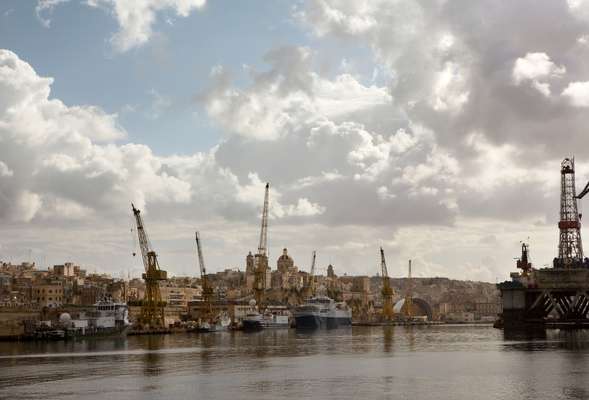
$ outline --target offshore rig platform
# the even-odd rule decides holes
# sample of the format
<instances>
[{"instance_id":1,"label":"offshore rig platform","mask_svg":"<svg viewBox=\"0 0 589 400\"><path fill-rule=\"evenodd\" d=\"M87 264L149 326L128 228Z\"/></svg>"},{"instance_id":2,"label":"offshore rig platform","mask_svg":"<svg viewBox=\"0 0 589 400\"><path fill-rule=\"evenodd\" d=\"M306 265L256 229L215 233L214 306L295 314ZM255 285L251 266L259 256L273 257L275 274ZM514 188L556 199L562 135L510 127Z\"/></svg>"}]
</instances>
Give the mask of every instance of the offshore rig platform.
<instances>
[{"instance_id":1,"label":"offshore rig platform","mask_svg":"<svg viewBox=\"0 0 589 400\"><path fill-rule=\"evenodd\" d=\"M552 268L534 269L529 259L529 246L523 242L521 258L516 263L521 272L511 272L511 280L496 285L501 292L502 312L496 326L506 329L534 327L543 328L589 328L589 259L584 257L581 236L581 215L578 211L577 202L589 192L589 182L577 196L575 186L575 164L573 158L565 158L561 164L561 186L560 209L558 257L554 258Z\"/></svg>"}]
</instances>

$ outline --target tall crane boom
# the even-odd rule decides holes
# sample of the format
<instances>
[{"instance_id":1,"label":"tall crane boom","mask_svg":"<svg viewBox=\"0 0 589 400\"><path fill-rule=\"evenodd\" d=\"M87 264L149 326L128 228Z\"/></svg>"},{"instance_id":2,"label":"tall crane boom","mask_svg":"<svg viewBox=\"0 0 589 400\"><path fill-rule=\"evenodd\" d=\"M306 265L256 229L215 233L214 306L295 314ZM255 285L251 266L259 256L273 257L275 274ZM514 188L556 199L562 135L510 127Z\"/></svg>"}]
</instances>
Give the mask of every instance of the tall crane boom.
<instances>
[{"instance_id":1,"label":"tall crane boom","mask_svg":"<svg viewBox=\"0 0 589 400\"><path fill-rule=\"evenodd\" d=\"M265 187L265 192L262 216L260 237L258 249L258 252L255 256L254 288L254 293L257 305L259 310L263 310L264 306L266 286L266 276L268 267L267 244L268 215L269 201L269 183L267 183Z\"/></svg>"},{"instance_id":2,"label":"tall crane boom","mask_svg":"<svg viewBox=\"0 0 589 400\"><path fill-rule=\"evenodd\" d=\"M135 207L132 202L132 208L136 223L137 229L138 238L144 266L146 271L147 271L149 263L148 255L151 250L151 244L146 233L141 215L140 210Z\"/></svg>"},{"instance_id":3,"label":"tall crane boom","mask_svg":"<svg viewBox=\"0 0 589 400\"><path fill-rule=\"evenodd\" d=\"M258 254L263 255L267 255L267 241L268 219L269 197L269 183L266 183L265 190L264 202L263 206L261 226L260 236L258 250Z\"/></svg>"},{"instance_id":4,"label":"tall crane boom","mask_svg":"<svg viewBox=\"0 0 589 400\"><path fill-rule=\"evenodd\" d=\"M206 269L202 250L202 246L199 231L195 232L197 248L197 252L199 264L201 278L202 288L202 295L204 303L204 316L206 320L212 318L212 303L213 291L209 284L206 273Z\"/></svg>"},{"instance_id":5,"label":"tall crane boom","mask_svg":"<svg viewBox=\"0 0 589 400\"><path fill-rule=\"evenodd\" d=\"M132 210L135 217L140 248L141 248L142 256L145 272L142 276L146 284L145 294L141 308L140 324L152 327L165 327L164 310L164 305L162 301L159 281L167 279L167 272L160 269L156 253L152 248L148 238L140 211L132 203Z\"/></svg>"},{"instance_id":6,"label":"tall crane boom","mask_svg":"<svg viewBox=\"0 0 589 400\"><path fill-rule=\"evenodd\" d=\"M390 284L390 281L386 264L385 256L383 248L381 246L380 250L381 262L381 271L383 283L382 293L383 299L383 317L388 320L392 319L393 315L393 305L392 298L394 293L392 288Z\"/></svg>"},{"instance_id":7,"label":"tall crane boom","mask_svg":"<svg viewBox=\"0 0 589 400\"><path fill-rule=\"evenodd\" d=\"M206 270L202 250L200 236L198 231L195 232L195 233L197 248L197 253L198 259L201 278L203 281L206 280Z\"/></svg>"}]
</instances>

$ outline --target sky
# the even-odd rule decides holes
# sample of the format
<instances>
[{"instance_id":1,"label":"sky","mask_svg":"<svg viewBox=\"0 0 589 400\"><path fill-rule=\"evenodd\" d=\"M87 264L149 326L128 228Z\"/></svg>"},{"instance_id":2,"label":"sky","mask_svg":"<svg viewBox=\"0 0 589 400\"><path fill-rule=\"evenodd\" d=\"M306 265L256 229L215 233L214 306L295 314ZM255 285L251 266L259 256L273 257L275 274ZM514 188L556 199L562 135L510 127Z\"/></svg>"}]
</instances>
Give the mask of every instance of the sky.
<instances>
[{"instance_id":1,"label":"sky","mask_svg":"<svg viewBox=\"0 0 589 400\"><path fill-rule=\"evenodd\" d=\"M16 262L31 260L45 267L71 260L92 272L108 272L118 277L139 276L142 268L133 229L131 201L142 210L146 228L163 269L174 275L198 275L194 231L200 231L208 270L245 269L245 255L257 249L265 181L270 183L269 253L272 264L286 246L300 269L308 270L313 250L317 250L318 271L323 274L330 262L338 273L375 275L379 270L379 246L384 247L391 276L406 276L408 259L413 259L413 274L495 282L507 279L524 240L529 243L535 267L549 266L557 253L560 161L575 156L579 189L589 178L589 0L524 0L513 2L458 0L247 0L4 0L0 2L0 260Z\"/></svg>"}]
</instances>

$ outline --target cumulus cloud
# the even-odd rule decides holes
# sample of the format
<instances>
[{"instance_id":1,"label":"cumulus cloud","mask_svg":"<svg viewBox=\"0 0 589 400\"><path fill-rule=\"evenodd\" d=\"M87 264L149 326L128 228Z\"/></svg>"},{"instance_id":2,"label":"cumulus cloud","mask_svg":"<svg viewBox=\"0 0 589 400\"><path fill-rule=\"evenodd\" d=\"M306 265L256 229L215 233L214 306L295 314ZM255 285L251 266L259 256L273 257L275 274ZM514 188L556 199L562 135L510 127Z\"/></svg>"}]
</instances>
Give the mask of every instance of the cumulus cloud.
<instances>
[{"instance_id":1,"label":"cumulus cloud","mask_svg":"<svg viewBox=\"0 0 589 400\"><path fill-rule=\"evenodd\" d=\"M221 66L214 67L212 74L216 79L216 83L204 97L203 101L208 114L229 132L257 139L274 140L284 135L286 131L305 123L324 118L336 118L343 115L368 109L375 106L390 103L392 98L385 88L374 86L364 86L349 74L341 74L332 79L323 77L312 70L312 52L306 47L283 47L269 52L264 59L271 65L271 70L260 72L252 71L253 81L251 86L245 89L238 89L230 84L228 73Z\"/></svg>"},{"instance_id":2,"label":"cumulus cloud","mask_svg":"<svg viewBox=\"0 0 589 400\"><path fill-rule=\"evenodd\" d=\"M187 17L195 10L201 9L206 5L206 0L140 0L136 1L118 0L86 0L82 2L91 7L101 8L115 17L119 26L119 31L112 36L111 42L116 51L123 52L146 44L153 35L153 27L157 21L159 13L168 10L172 11L179 17ZM49 18L44 16L51 13L55 7L72 0L39 0L35 9L38 18L45 27L49 28L51 22ZM167 18L166 22L171 21Z\"/></svg>"},{"instance_id":3,"label":"cumulus cloud","mask_svg":"<svg viewBox=\"0 0 589 400\"><path fill-rule=\"evenodd\" d=\"M6 177L10 177L14 175L14 171L11 170L4 162L0 161L0 176Z\"/></svg>"},{"instance_id":4,"label":"cumulus cloud","mask_svg":"<svg viewBox=\"0 0 589 400\"><path fill-rule=\"evenodd\" d=\"M562 91L562 96L566 97L574 107L589 107L589 82L572 82Z\"/></svg>"},{"instance_id":5,"label":"cumulus cloud","mask_svg":"<svg viewBox=\"0 0 589 400\"><path fill-rule=\"evenodd\" d=\"M71 0L39 0L35 8L35 12L37 17L41 23L45 28L49 28L51 23L50 17L45 16L52 13L54 8L61 4L69 2Z\"/></svg>"},{"instance_id":6,"label":"cumulus cloud","mask_svg":"<svg viewBox=\"0 0 589 400\"><path fill-rule=\"evenodd\" d=\"M515 83L519 84L524 81L529 80L536 80L540 78L544 78L554 76L562 76L566 71L565 66L558 66L550 60L550 57L545 53L537 52L539 53L528 53L523 57L518 58L515 62L512 73Z\"/></svg>"},{"instance_id":7,"label":"cumulus cloud","mask_svg":"<svg viewBox=\"0 0 589 400\"><path fill-rule=\"evenodd\" d=\"M106 215L131 197L162 217L160 228L170 237L192 229L195 221L205 226L222 246L214 248L219 266L242 264L241 246L248 240L255 243L264 182L271 181L271 241L307 255L317 245L344 271L370 273L369 259L377 259L376 244L383 243L400 269L409 257L423 273L492 280L506 276L520 240L531 235L537 260L550 260L554 255L560 159L575 152L579 179L588 175L582 161L588 158L586 72L587 47L582 44L589 29L579 1L525 0L515 2L318 0L300 2L294 12L297 21L314 36L307 46L278 47L246 69L246 77L234 80L229 66L213 66L209 90L198 98L208 117L225 135L211 151L187 156L160 157L145 146L124 143L125 132L117 123L117 116L87 106L83 115L70 106L46 106L51 78L26 77L26 69L0 80L1 134L0 159L12 173L0 173L0 203L17 205L8 215L33 221L67 213L73 219L86 215ZM130 48L141 45L142 36L148 38L163 8L151 7L149 24L135 24L148 35L125 36L122 22L118 38L127 37ZM7 114L35 124L34 130L7 120ZM114 1L94 1L118 17ZM60 125L64 114L81 122ZM15 160L12 154L24 154L30 165ZM337 60L330 60L328 48L337 47ZM89 200L70 188L78 184ZM357 53L373 55L356 62ZM0 76L15 68L5 67ZM491 247L487 238L496 237Z\"/></svg>"},{"instance_id":8,"label":"cumulus cloud","mask_svg":"<svg viewBox=\"0 0 589 400\"><path fill-rule=\"evenodd\" d=\"M521 83L529 81L534 88L547 97L551 94L549 82L541 82L547 78L562 77L565 73L567 69L563 66L557 66L546 53L536 52L538 53L528 53L523 57L518 58L515 62L512 72L512 76L515 84L520 85Z\"/></svg>"},{"instance_id":9,"label":"cumulus cloud","mask_svg":"<svg viewBox=\"0 0 589 400\"><path fill-rule=\"evenodd\" d=\"M229 170L220 166L216 159L216 149L190 156L159 157L148 146L131 143L117 143L126 137L125 131L119 126L116 115L107 113L95 106L67 106L57 99L50 98L52 79L38 76L32 67L11 51L0 49L0 161L0 219L26 222L35 219L56 221L96 216L113 217L128 213L129 202L134 202L140 209L155 203L164 208L167 203L186 208L198 203L200 213L212 212L222 216L229 209L239 209L239 204L246 204L248 214L260 207L264 185L254 173L245 185ZM326 209L305 197L296 198L289 202L280 202L280 190L273 190L273 218L303 217L321 214Z\"/></svg>"},{"instance_id":10,"label":"cumulus cloud","mask_svg":"<svg viewBox=\"0 0 589 400\"><path fill-rule=\"evenodd\" d=\"M448 110L453 112L457 112L461 110L464 104L468 101L469 93L467 86L467 80L464 72L458 64L449 61L445 63L443 70L438 73L434 84L432 100L433 109L437 111L444 111Z\"/></svg>"}]
</instances>

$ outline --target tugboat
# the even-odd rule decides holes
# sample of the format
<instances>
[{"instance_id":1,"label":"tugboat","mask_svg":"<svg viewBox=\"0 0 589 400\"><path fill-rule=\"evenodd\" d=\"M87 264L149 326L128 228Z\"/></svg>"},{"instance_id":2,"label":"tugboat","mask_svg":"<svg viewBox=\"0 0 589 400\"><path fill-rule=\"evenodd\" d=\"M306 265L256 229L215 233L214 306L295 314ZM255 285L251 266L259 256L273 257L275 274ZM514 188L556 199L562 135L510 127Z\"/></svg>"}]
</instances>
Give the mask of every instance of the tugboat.
<instances>
[{"instance_id":1,"label":"tugboat","mask_svg":"<svg viewBox=\"0 0 589 400\"><path fill-rule=\"evenodd\" d=\"M345 302L336 302L332 299L326 296L316 296L311 298L304 304L295 308L294 315L297 329L337 328L343 326L351 326L352 322L352 316L351 311Z\"/></svg>"}]
</instances>

